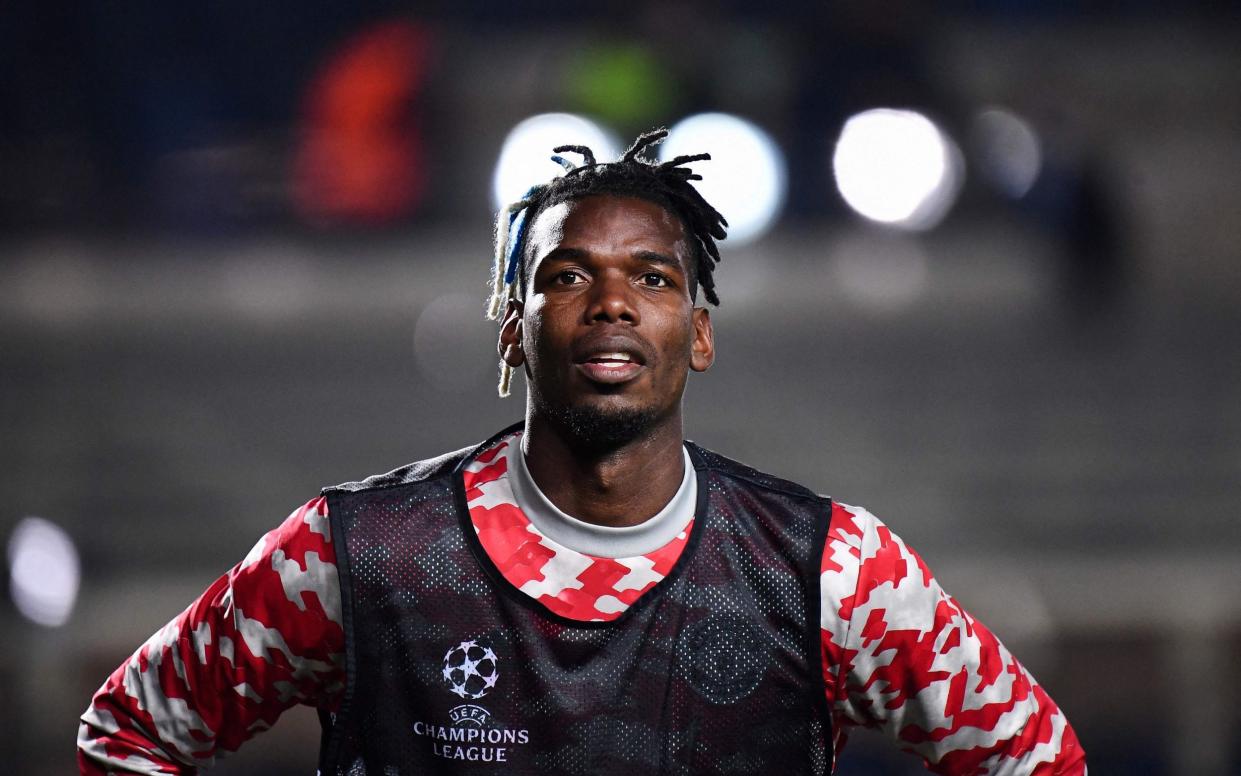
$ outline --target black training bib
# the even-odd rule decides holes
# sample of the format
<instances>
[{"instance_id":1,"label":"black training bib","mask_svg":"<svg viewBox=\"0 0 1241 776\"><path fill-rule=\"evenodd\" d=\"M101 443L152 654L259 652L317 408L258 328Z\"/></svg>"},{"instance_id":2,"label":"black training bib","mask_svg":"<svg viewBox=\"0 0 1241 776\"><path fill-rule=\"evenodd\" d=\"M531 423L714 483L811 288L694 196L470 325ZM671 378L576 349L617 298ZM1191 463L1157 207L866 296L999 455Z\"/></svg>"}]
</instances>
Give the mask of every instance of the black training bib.
<instances>
[{"instance_id":1,"label":"black training bib","mask_svg":"<svg viewBox=\"0 0 1241 776\"><path fill-rule=\"evenodd\" d=\"M478 448L411 465L390 474L326 490L342 588L348 676L345 700L338 715L326 715L320 773L389 776L436 773L575 774L823 774L829 772L831 735L820 656L818 575L831 507L827 499L689 444L700 494L691 536L672 572L612 622L584 623L557 616L505 580L480 547L467 512L460 468L512 428Z\"/></svg>"}]
</instances>

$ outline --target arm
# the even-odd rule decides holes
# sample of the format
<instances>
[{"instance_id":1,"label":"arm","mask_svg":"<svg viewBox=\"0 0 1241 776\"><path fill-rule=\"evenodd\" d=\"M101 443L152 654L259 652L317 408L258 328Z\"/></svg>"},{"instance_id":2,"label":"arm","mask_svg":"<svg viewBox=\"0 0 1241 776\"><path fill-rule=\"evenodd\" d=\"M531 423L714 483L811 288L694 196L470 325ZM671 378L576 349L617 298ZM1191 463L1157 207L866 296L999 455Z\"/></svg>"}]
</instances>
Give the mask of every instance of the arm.
<instances>
[{"instance_id":1,"label":"arm","mask_svg":"<svg viewBox=\"0 0 1241 776\"><path fill-rule=\"evenodd\" d=\"M904 749L920 755L933 772L945 774L1032 774L1036 776L1078 776L1086 773L1084 754L1071 727L1057 705L997 639L941 589L922 560L882 523L864 510L835 504L821 571L823 661L838 751L852 725L881 728Z\"/></svg>"},{"instance_id":2,"label":"arm","mask_svg":"<svg viewBox=\"0 0 1241 776\"><path fill-rule=\"evenodd\" d=\"M79 769L84 775L125 772L152 774L191 774L238 747L252 735L271 726L282 712L298 702L333 709L344 685L344 645L339 588L325 498L316 498L292 513L281 526L263 536L243 561L214 582L199 599L154 635L106 680L81 718L78 740Z\"/></svg>"}]
</instances>

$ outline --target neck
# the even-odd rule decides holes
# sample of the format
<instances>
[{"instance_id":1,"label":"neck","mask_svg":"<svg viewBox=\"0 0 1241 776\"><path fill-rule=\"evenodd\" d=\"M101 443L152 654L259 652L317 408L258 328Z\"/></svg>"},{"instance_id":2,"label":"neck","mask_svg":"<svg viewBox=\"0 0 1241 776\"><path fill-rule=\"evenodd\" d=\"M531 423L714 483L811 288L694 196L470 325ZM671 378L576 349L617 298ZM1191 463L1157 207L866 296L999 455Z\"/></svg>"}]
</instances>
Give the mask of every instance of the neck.
<instances>
[{"instance_id":1,"label":"neck","mask_svg":"<svg viewBox=\"0 0 1241 776\"><path fill-rule=\"evenodd\" d=\"M684 475L682 418L679 411L672 417L662 420L630 441L606 450L590 449L559 428L553 421L536 412L528 411L523 446L527 468L538 487L557 508L580 520L602 526L620 527L640 524L659 512L676 494Z\"/></svg>"}]
</instances>

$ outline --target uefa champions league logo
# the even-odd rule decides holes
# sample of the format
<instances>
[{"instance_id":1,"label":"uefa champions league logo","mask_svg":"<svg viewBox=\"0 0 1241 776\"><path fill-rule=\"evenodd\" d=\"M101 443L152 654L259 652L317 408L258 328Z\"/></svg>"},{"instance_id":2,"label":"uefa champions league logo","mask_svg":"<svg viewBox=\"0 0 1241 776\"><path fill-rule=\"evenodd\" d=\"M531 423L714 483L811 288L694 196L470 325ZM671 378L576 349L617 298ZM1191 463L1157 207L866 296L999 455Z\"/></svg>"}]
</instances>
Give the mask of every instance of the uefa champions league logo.
<instances>
[{"instance_id":1,"label":"uefa champions league logo","mask_svg":"<svg viewBox=\"0 0 1241 776\"><path fill-rule=\"evenodd\" d=\"M472 640L467 640L448 650L444 657L442 676L452 692L463 699L476 700L487 694L495 685L499 677L498 666L498 657L490 647L485 647Z\"/></svg>"},{"instance_id":2,"label":"uefa champions league logo","mask_svg":"<svg viewBox=\"0 0 1241 776\"><path fill-rule=\"evenodd\" d=\"M445 725L432 720L416 720L413 725L413 734L426 739L433 755L444 759L486 763L504 763L530 741L530 731L524 728L511 728L495 718L489 710L474 703L464 702L448 710L447 715L451 724ZM499 678L498 657L491 647L471 639L460 643L446 651L442 664L442 677L449 691L464 701L480 699L494 688Z\"/></svg>"}]
</instances>

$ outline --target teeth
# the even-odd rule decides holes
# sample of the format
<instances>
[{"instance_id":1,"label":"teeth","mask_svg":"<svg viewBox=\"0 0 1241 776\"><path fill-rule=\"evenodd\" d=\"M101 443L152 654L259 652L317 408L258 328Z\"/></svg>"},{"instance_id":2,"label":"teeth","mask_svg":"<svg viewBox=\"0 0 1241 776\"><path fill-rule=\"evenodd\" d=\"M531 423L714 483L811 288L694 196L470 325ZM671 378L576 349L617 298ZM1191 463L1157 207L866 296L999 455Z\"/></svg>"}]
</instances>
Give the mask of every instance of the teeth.
<instances>
[{"instance_id":1,"label":"teeth","mask_svg":"<svg viewBox=\"0 0 1241 776\"><path fill-rule=\"evenodd\" d=\"M595 356L590 360L601 361L619 361L628 362L632 360L628 354L620 353L606 353Z\"/></svg>"}]
</instances>

